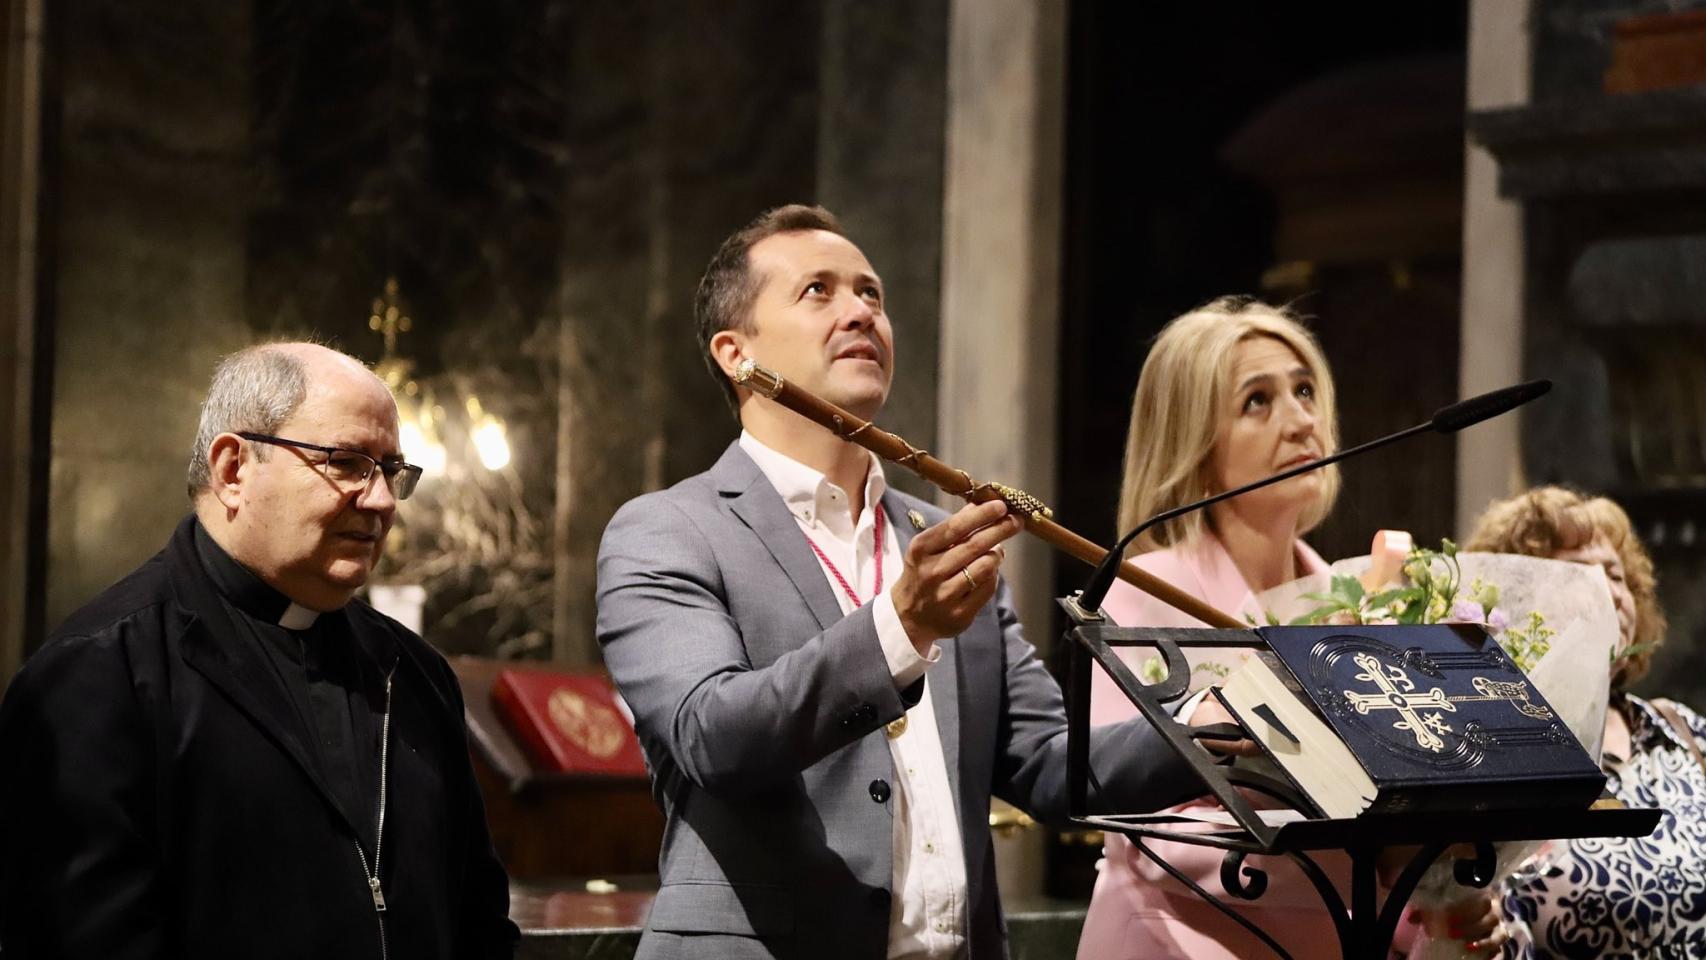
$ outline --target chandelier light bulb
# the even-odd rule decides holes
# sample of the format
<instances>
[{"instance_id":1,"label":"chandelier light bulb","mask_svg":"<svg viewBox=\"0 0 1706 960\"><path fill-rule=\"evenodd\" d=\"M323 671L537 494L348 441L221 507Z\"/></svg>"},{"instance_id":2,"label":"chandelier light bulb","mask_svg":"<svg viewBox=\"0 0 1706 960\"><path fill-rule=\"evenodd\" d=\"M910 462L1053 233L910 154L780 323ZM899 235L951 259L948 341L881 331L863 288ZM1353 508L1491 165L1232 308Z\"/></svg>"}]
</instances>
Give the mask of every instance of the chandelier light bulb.
<instances>
[{"instance_id":1,"label":"chandelier light bulb","mask_svg":"<svg viewBox=\"0 0 1706 960\"><path fill-rule=\"evenodd\" d=\"M472 436L473 442L482 464L489 470L495 471L504 467L510 462L511 453L503 424L494 417L487 416L479 423Z\"/></svg>"},{"instance_id":2,"label":"chandelier light bulb","mask_svg":"<svg viewBox=\"0 0 1706 960\"><path fill-rule=\"evenodd\" d=\"M442 473L447 463L447 455L444 447L411 419L406 419L400 425L400 439L405 458L410 462L422 467L427 476Z\"/></svg>"}]
</instances>

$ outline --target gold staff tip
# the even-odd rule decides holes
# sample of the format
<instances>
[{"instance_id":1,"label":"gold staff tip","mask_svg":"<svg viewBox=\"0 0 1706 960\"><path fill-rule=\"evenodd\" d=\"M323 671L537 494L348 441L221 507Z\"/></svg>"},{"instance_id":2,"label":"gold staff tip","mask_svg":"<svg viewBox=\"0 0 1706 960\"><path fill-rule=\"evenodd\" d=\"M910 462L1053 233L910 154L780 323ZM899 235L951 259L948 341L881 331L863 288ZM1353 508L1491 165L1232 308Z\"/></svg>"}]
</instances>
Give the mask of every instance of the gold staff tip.
<instances>
[{"instance_id":1,"label":"gold staff tip","mask_svg":"<svg viewBox=\"0 0 1706 960\"><path fill-rule=\"evenodd\" d=\"M744 359L737 367L733 377L735 383L771 399L775 399L782 389L784 382L779 374L760 365L751 359Z\"/></svg>"}]
</instances>

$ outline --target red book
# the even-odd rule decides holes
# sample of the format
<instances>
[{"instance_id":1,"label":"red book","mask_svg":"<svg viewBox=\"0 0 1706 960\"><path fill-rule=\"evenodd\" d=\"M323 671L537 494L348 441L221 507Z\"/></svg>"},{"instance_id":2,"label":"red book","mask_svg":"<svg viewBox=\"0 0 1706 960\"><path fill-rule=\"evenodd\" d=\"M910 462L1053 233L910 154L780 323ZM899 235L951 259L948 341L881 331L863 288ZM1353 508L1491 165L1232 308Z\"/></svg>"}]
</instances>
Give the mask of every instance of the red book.
<instances>
[{"instance_id":1,"label":"red book","mask_svg":"<svg viewBox=\"0 0 1706 960\"><path fill-rule=\"evenodd\" d=\"M646 776L640 745L608 679L595 674L579 674L539 668L510 668L500 671L491 690L496 710L527 752L535 769L542 772L627 777Z\"/></svg>"}]
</instances>

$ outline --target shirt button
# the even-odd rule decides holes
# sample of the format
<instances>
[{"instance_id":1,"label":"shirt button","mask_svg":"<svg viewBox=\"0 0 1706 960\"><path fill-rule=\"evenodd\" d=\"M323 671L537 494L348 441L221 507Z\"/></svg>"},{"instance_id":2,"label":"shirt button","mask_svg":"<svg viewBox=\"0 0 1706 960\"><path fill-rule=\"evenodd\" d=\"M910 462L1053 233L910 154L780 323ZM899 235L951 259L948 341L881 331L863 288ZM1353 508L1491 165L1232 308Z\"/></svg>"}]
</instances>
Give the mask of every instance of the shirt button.
<instances>
[{"instance_id":1,"label":"shirt button","mask_svg":"<svg viewBox=\"0 0 1706 960\"><path fill-rule=\"evenodd\" d=\"M938 920L935 924L935 930L939 933L946 933L948 928L946 921L942 920Z\"/></svg>"},{"instance_id":2,"label":"shirt button","mask_svg":"<svg viewBox=\"0 0 1706 960\"><path fill-rule=\"evenodd\" d=\"M888 783L881 779L874 779L869 785L869 794L873 801L880 804L885 803L889 798L891 794L891 789Z\"/></svg>"},{"instance_id":3,"label":"shirt button","mask_svg":"<svg viewBox=\"0 0 1706 960\"><path fill-rule=\"evenodd\" d=\"M924 848L927 853L935 853L935 848L933 842L925 842Z\"/></svg>"}]
</instances>

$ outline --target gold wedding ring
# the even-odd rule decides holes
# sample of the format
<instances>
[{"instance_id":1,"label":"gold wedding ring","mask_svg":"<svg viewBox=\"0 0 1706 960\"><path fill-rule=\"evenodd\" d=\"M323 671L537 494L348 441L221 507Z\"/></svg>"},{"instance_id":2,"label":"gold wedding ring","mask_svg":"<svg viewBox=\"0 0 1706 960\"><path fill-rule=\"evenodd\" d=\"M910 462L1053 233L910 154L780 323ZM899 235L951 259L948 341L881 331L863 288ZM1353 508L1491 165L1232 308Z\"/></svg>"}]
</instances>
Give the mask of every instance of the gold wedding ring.
<instances>
[{"instance_id":1,"label":"gold wedding ring","mask_svg":"<svg viewBox=\"0 0 1706 960\"><path fill-rule=\"evenodd\" d=\"M965 578L970 586L971 589L975 591L978 586L978 582L972 576L967 568L962 568L960 572Z\"/></svg>"}]
</instances>

